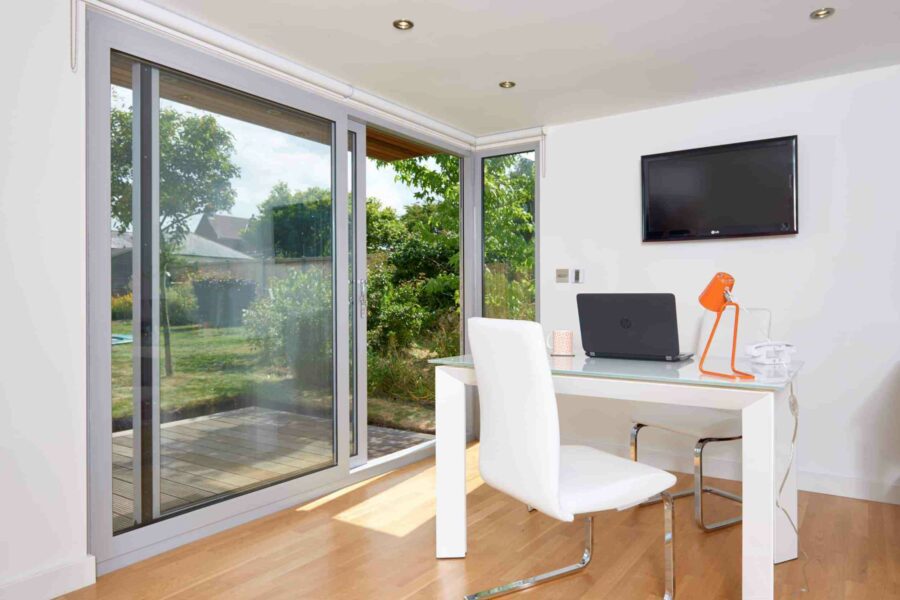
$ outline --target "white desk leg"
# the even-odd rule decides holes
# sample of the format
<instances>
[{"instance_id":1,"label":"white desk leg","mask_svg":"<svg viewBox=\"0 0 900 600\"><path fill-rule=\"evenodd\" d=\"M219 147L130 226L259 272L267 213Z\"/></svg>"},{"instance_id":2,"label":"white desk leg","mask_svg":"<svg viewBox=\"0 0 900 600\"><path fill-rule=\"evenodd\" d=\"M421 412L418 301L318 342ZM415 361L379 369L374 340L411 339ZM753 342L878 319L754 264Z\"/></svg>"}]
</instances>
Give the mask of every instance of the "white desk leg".
<instances>
[{"instance_id":1,"label":"white desk leg","mask_svg":"<svg viewBox=\"0 0 900 600\"><path fill-rule=\"evenodd\" d=\"M466 419L465 384L447 373L442 367L436 367L435 372L436 408L436 558L454 558L465 557L467 544L466 527L466 484L465 463Z\"/></svg>"},{"instance_id":2,"label":"white desk leg","mask_svg":"<svg viewBox=\"0 0 900 600\"><path fill-rule=\"evenodd\" d=\"M789 466L792 436L794 427L794 419L790 409L790 388L786 388L777 394L774 408L776 424L775 459L776 470L775 491L776 496ZM783 511L776 506L775 519L775 562L779 563L798 558L798 542L797 535ZM781 505L790 515L794 522L799 526L798 517L797 492L797 457L796 454L780 497Z\"/></svg>"},{"instance_id":3,"label":"white desk leg","mask_svg":"<svg viewBox=\"0 0 900 600\"><path fill-rule=\"evenodd\" d=\"M775 527L775 508L773 490L775 486L775 436L774 395L770 393L742 410L743 439L742 444L743 480L742 569L742 599L747 600L772 600L774 593Z\"/></svg>"}]
</instances>

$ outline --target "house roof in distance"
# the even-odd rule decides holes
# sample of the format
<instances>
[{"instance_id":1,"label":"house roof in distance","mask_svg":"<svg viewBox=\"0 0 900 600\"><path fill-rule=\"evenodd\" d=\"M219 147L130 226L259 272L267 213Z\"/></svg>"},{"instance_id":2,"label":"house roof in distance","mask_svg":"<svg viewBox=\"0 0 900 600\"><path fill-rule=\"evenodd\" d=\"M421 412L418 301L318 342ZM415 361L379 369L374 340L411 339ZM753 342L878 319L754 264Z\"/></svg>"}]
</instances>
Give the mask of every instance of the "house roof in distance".
<instances>
[{"instance_id":1,"label":"house roof in distance","mask_svg":"<svg viewBox=\"0 0 900 600\"><path fill-rule=\"evenodd\" d=\"M218 261L231 260L255 260L251 256L194 233L188 233L176 252L178 256L197 259ZM121 233L114 230L111 233L111 250L112 256L117 256L131 251L133 244L132 232L128 231Z\"/></svg>"},{"instance_id":2,"label":"house roof in distance","mask_svg":"<svg viewBox=\"0 0 900 600\"><path fill-rule=\"evenodd\" d=\"M204 215L203 219L206 220L213 229L220 240L226 239L231 240L240 240L242 231L247 227L250 222L249 218L238 217L229 215L213 214L215 215Z\"/></svg>"}]
</instances>

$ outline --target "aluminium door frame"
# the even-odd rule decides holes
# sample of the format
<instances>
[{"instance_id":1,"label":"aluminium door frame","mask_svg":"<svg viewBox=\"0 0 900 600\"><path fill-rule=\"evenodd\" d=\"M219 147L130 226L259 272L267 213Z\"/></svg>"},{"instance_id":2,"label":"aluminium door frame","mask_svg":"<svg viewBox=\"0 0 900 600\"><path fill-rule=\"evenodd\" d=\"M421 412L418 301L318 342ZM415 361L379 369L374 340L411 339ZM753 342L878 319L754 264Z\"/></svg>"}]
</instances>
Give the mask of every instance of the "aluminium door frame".
<instances>
[{"instance_id":1,"label":"aluminium door frame","mask_svg":"<svg viewBox=\"0 0 900 600\"><path fill-rule=\"evenodd\" d=\"M339 105L283 81L156 34L106 14L91 10L87 14L87 214L88 410L89 547L103 573L282 508L334 485L349 477L349 407L347 386L336 383L348 381L348 310L348 289L347 227L347 203L336 200L347 197L347 113ZM322 470L268 486L166 518L113 536L112 525L111 409L110 334L109 301L111 290L109 259L110 235L110 57L113 50L305 112L332 121L333 258L334 320L334 436L335 464Z\"/></svg>"},{"instance_id":2,"label":"aluminium door frame","mask_svg":"<svg viewBox=\"0 0 900 600\"><path fill-rule=\"evenodd\" d=\"M368 356L367 341L367 247L366 224L366 124L348 119L348 131L354 133L353 169L349 176L353 178L353 217L349 227L353 237L353 266L351 295L355 300L350 331L354 337L352 348L354 353L353 362L354 368L351 373L353 389L354 418L351 427L355 427L356 454L350 456L350 465L351 469L363 466L368 462L367 407L367 360Z\"/></svg>"},{"instance_id":3,"label":"aluminium door frame","mask_svg":"<svg viewBox=\"0 0 900 600\"><path fill-rule=\"evenodd\" d=\"M473 285L474 298L478 298L477 314L474 313L470 316L483 316L483 273L484 269L483 228L483 197L484 159L528 152L534 152L535 183L534 196L535 256L534 260L535 268L535 321L541 322L540 300L541 280L540 257L540 208L541 204L540 195L542 172L542 146L538 140L528 142L514 142L507 145L495 146L482 150L476 150L473 156L474 168L478 171L473 178L473 195L477 204L473 229L479 233L474 241L473 253L477 258L477 267Z\"/></svg>"}]
</instances>

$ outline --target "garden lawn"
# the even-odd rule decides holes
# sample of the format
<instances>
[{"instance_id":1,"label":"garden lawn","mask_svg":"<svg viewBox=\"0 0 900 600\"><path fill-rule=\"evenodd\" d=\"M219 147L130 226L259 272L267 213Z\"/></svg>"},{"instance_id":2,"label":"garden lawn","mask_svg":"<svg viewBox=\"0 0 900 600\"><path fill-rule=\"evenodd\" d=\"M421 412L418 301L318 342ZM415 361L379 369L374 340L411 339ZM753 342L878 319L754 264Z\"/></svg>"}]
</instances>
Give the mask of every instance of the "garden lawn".
<instances>
[{"instance_id":1,"label":"garden lawn","mask_svg":"<svg viewBox=\"0 0 900 600\"><path fill-rule=\"evenodd\" d=\"M171 327L173 375L167 378L163 371L163 351L160 347L160 401L164 422L248 405L265 406L330 417L332 400L330 390L314 389L298 389L289 369L265 364L260 361L258 350L248 341L243 327L213 328L189 325ZM371 397L368 406L369 423L406 430L432 433L434 429L434 403L377 397ZM112 417L125 429L132 412L133 344L112 345ZM112 334L131 334L131 321L112 321Z\"/></svg>"}]
</instances>

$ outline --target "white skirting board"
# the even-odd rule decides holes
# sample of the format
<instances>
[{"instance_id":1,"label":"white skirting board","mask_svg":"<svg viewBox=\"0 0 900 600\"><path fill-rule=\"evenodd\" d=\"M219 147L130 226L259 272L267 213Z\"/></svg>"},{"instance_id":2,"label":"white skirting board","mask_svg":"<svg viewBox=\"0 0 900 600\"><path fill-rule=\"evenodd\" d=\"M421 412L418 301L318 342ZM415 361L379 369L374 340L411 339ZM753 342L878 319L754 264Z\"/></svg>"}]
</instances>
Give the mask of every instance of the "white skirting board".
<instances>
[{"instance_id":1,"label":"white skirting board","mask_svg":"<svg viewBox=\"0 0 900 600\"><path fill-rule=\"evenodd\" d=\"M76 590L94 583L96 579L96 571L94 555L86 555L77 559L65 562L43 570L27 574L11 580L0 582L0 600L44 600L62 595Z\"/></svg>"},{"instance_id":2,"label":"white skirting board","mask_svg":"<svg viewBox=\"0 0 900 600\"><path fill-rule=\"evenodd\" d=\"M806 472L801 470L798 474L798 490L900 505L900 483L892 484L821 473ZM687 473L693 473L693 458L690 452L675 452L653 448L641 443L639 447L639 456L641 461L666 470ZM712 456L704 454L704 474L713 477L731 480L739 480L741 471L740 463L736 460ZM581 439L564 436L563 443L570 444L588 445L626 458L630 455L628 445L593 439Z\"/></svg>"}]
</instances>

